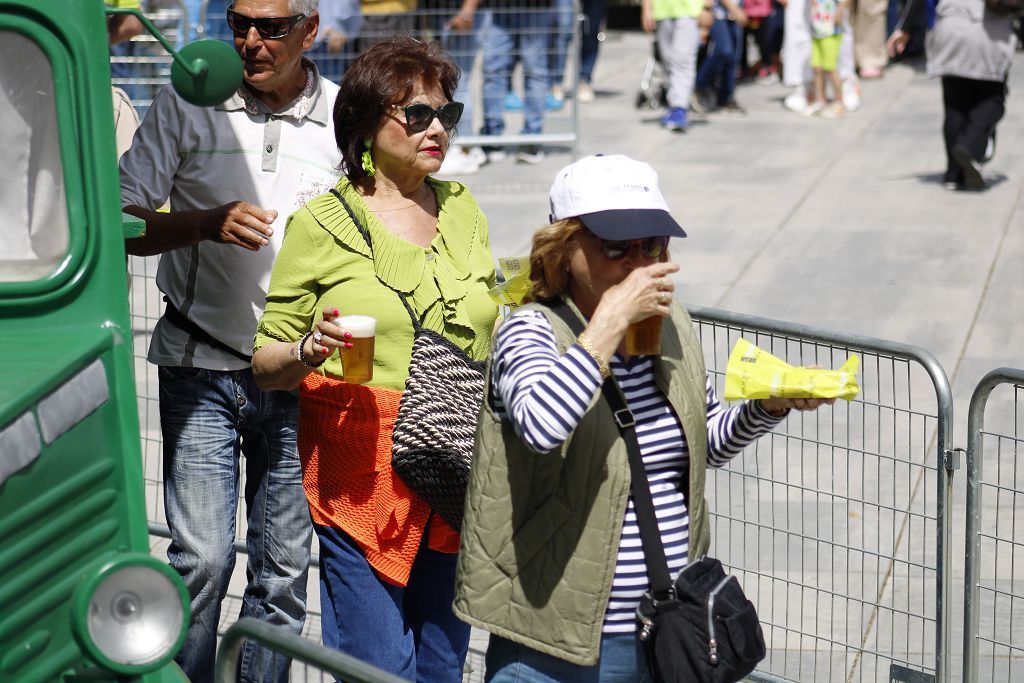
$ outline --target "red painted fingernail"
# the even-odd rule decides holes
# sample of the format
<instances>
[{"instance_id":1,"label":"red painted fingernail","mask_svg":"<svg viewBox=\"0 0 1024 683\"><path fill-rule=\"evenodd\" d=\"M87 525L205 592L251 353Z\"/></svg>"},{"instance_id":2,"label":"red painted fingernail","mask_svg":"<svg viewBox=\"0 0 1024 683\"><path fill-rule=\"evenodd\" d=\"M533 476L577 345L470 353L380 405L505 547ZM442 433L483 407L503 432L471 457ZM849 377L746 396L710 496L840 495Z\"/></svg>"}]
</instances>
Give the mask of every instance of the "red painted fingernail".
<instances>
[{"instance_id":1,"label":"red painted fingernail","mask_svg":"<svg viewBox=\"0 0 1024 683\"><path fill-rule=\"evenodd\" d=\"M350 339L352 338L352 334L348 332L346 332L345 331L344 336L346 339Z\"/></svg>"},{"instance_id":2,"label":"red painted fingernail","mask_svg":"<svg viewBox=\"0 0 1024 683\"><path fill-rule=\"evenodd\" d=\"M329 353L329 349L325 347L321 349L321 353L324 355L326 355Z\"/></svg>"},{"instance_id":3,"label":"red painted fingernail","mask_svg":"<svg viewBox=\"0 0 1024 683\"><path fill-rule=\"evenodd\" d=\"M348 348L350 349L354 347L354 344L346 342L346 348Z\"/></svg>"},{"instance_id":4,"label":"red painted fingernail","mask_svg":"<svg viewBox=\"0 0 1024 683\"><path fill-rule=\"evenodd\" d=\"M334 308L332 312L332 315L336 317L337 316L341 313L340 312L337 308Z\"/></svg>"}]
</instances>

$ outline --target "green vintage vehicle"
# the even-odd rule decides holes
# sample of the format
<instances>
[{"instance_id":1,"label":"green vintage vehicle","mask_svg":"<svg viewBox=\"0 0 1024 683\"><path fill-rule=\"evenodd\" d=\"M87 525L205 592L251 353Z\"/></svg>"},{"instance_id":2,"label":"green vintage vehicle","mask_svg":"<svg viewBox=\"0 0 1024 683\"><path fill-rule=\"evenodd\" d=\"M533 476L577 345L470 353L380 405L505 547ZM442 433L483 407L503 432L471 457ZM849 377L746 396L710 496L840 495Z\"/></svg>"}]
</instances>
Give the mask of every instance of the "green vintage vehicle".
<instances>
[{"instance_id":1,"label":"green vintage vehicle","mask_svg":"<svg viewBox=\"0 0 1024 683\"><path fill-rule=\"evenodd\" d=\"M160 559L150 556L123 239L145 229L141 220L122 214L116 158L106 15L132 11L173 57L171 80L178 93L193 104L208 106L224 101L241 84L241 61L227 43L200 40L176 52L145 17L133 10L111 10L100 0L0 0L0 395L0 683L138 681L186 681L174 658L183 643L189 621L189 597L177 574ZM318 681L322 670L352 683L395 683L399 678L262 622L242 619L223 634L218 654L217 681L233 681L241 642L249 638L311 665Z\"/></svg>"},{"instance_id":2,"label":"green vintage vehicle","mask_svg":"<svg viewBox=\"0 0 1024 683\"><path fill-rule=\"evenodd\" d=\"M122 221L115 150L105 10L102 0L0 0L0 350L0 606L0 681L184 680L173 660L184 639L189 617L189 598L176 573L149 553L132 357L123 232L140 228L135 220ZM214 77L193 52L182 60L178 77L198 100L211 100ZM229 46L220 43L211 56L227 59L227 93L241 81L240 62Z\"/></svg>"}]
</instances>

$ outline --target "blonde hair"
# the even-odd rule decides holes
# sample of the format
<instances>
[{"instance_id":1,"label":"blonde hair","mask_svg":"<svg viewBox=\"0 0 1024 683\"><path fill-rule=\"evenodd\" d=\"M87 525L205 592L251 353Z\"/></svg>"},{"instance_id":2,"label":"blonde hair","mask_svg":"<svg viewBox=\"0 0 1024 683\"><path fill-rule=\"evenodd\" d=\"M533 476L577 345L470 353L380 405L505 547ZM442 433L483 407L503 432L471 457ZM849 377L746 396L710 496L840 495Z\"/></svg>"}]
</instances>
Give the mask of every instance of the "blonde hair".
<instances>
[{"instance_id":1,"label":"blonde hair","mask_svg":"<svg viewBox=\"0 0 1024 683\"><path fill-rule=\"evenodd\" d=\"M534 235L530 257L530 274L531 286L530 299L545 302L556 298L567 286L569 274L569 262L577 246L576 237L584 227L582 223L576 216L552 223L537 230Z\"/></svg>"}]
</instances>

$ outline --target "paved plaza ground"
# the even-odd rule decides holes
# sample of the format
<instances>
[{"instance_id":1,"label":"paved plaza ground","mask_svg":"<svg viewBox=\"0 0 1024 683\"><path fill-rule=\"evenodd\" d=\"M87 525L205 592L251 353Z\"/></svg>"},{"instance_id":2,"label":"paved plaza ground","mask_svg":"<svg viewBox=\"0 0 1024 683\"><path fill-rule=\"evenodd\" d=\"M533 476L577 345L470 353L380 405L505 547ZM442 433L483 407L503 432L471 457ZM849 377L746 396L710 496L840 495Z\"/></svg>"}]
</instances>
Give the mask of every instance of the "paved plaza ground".
<instances>
[{"instance_id":1,"label":"paved plaza ground","mask_svg":"<svg viewBox=\"0 0 1024 683\"><path fill-rule=\"evenodd\" d=\"M1024 367L1024 313L1017 299L1024 281L1024 212L1020 203L1024 182L1024 102L1018 94L1024 83L1024 52L1011 72L1007 115L1000 127L997 153L985 171L992 187L983 193L949 192L940 186L944 163L940 83L924 76L922 63L891 66L883 79L863 83L862 107L841 120L805 119L784 109L782 99L789 91L780 85L741 85L736 97L749 113L746 117L709 116L684 134L666 132L657 125L658 112L633 107L643 65L650 52L650 38L640 33L610 32L604 42L595 77L596 101L580 105L578 154L622 153L650 162L660 174L662 189L672 210L690 236L674 243L672 257L683 266L676 277L677 297L685 302L917 345L933 353L950 378L955 399L954 446L966 446L966 404L977 381L992 367ZM488 216L494 255L526 255L533 230L548 221L547 190L556 171L573 159L568 147L549 149L546 161L533 167L506 160L464 178ZM962 537L953 558L955 581L963 581ZM963 476L955 481L955 514L962 514ZM240 561L232 594L240 596L245 564ZM318 610L316 574L310 576L311 606ZM484 638L476 633L472 647L482 650ZM565 113L551 123L555 127L567 123ZM961 604L949 606L959 623ZM308 626L315 636L320 624L314 618ZM236 611L237 599L226 607Z\"/></svg>"}]
</instances>

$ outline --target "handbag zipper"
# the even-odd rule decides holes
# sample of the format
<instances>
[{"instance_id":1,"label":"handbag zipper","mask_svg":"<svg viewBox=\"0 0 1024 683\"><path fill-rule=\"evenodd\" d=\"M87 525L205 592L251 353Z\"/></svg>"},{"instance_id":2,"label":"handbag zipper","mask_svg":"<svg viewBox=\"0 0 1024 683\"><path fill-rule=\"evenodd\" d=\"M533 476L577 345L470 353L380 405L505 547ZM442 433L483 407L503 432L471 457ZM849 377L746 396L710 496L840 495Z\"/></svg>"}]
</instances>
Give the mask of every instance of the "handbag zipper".
<instances>
[{"instance_id":1,"label":"handbag zipper","mask_svg":"<svg viewBox=\"0 0 1024 683\"><path fill-rule=\"evenodd\" d=\"M714 604L716 596L729 580L733 578L732 576L726 576L710 591L707 604L707 621L709 637L709 650L708 661L713 666L718 664L720 660L717 641L715 637L715 631L713 615Z\"/></svg>"}]
</instances>

